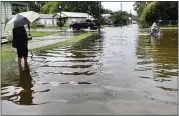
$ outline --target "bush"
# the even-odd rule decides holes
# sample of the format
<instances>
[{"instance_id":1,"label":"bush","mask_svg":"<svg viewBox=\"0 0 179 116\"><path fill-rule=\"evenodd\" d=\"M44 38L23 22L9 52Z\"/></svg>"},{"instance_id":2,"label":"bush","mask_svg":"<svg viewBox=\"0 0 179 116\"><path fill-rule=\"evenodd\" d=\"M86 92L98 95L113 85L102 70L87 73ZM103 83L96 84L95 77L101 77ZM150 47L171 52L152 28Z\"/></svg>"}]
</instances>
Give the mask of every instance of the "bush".
<instances>
[{"instance_id":1,"label":"bush","mask_svg":"<svg viewBox=\"0 0 179 116\"><path fill-rule=\"evenodd\" d=\"M32 23L31 29L32 27L32 29L36 29L37 25L38 24Z\"/></svg>"},{"instance_id":2,"label":"bush","mask_svg":"<svg viewBox=\"0 0 179 116\"><path fill-rule=\"evenodd\" d=\"M139 18L140 23L142 28L145 28L150 26L153 22L157 20L158 16L159 16L155 10L155 8L157 4L157 2L153 2L149 3L147 7L143 9L143 12Z\"/></svg>"},{"instance_id":3,"label":"bush","mask_svg":"<svg viewBox=\"0 0 179 116\"><path fill-rule=\"evenodd\" d=\"M57 24L60 28L61 25L61 27L64 26L63 20L62 19L60 23L60 18L57 22Z\"/></svg>"}]
</instances>

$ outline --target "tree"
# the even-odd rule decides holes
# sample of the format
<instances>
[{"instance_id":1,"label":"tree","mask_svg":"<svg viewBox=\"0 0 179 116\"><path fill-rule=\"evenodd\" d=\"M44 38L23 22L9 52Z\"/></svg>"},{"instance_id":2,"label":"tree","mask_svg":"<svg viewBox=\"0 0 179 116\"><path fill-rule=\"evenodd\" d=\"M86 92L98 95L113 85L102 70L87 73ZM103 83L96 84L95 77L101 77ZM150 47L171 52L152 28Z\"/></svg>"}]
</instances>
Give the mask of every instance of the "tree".
<instances>
[{"instance_id":1,"label":"tree","mask_svg":"<svg viewBox=\"0 0 179 116\"><path fill-rule=\"evenodd\" d=\"M129 18L127 18L131 15L128 13L126 12L128 11L122 11L122 13L121 15L121 11L115 11L117 12L113 12L111 18L115 25L122 24L120 23L127 24L127 21L129 21Z\"/></svg>"},{"instance_id":2,"label":"tree","mask_svg":"<svg viewBox=\"0 0 179 116\"><path fill-rule=\"evenodd\" d=\"M104 14L112 14L114 12L112 10L108 9L103 9L104 11L103 10Z\"/></svg>"},{"instance_id":3,"label":"tree","mask_svg":"<svg viewBox=\"0 0 179 116\"><path fill-rule=\"evenodd\" d=\"M18 5L13 5L12 8L12 14L14 15L21 12L26 12L27 11L26 7Z\"/></svg>"},{"instance_id":4,"label":"tree","mask_svg":"<svg viewBox=\"0 0 179 116\"><path fill-rule=\"evenodd\" d=\"M34 11L39 13L42 6L48 2L44 1L30 1L29 4L29 10Z\"/></svg>"},{"instance_id":5,"label":"tree","mask_svg":"<svg viewBox=\"0 0 179 116\"><path fill-rule=\"evenodd\" d=\"M94 17L94 18L98 18L99 14L99 10L98 3L100 2L96 1L59 1L55 2L49 2L42 6L41 10L39 11L42 13L49 13L53 14L60 11L59 6L60 4L62 7L62 11L73 12L77 12L88 13ZM102 5L101 7L101 13L100 13L101 15L104 11Z\"/></svg>"},{"instance_id":6,"label":"tree","mask_svg":"<svg viewBox=\"0 0 179 116\"><path fill-rule=\"evenodd\" d=\"M159 20L178 20L178 3L177 1L167 2L159 1L155 1L157 2L151 2L145 3L146 7L140 6L141 4L139 2L135 2L135 8L134 8L138 14L138 17L140 22L142 26L143 27L147 27L153 23L155 21L159 22Z\"/></svg>"},{"instance_id":7,"label":"tree","mask_svg":"<svg viewBox=\"0 0 179 116\"><path fill-rule=\"evenodd\" d=\"M58 1L56 2L48 2L41 7L40 12L40 13L49 14L54 14L58 12L59 12L60 9L59 8L60 2Z\"/></svg>"},{"instance_id":8,"label":"tree","mask_svg":"<svg viewBox=\"0 0 179 116\"><path fill-rule=\"evenodd\" d=\"M134 7L134 9L137 13L139 17L140 17L143 12L143 10L146 6L147 8L147 5L151 2L141 1L137 1L139 2L135 2Z\"/></svg>"}]
</instances>

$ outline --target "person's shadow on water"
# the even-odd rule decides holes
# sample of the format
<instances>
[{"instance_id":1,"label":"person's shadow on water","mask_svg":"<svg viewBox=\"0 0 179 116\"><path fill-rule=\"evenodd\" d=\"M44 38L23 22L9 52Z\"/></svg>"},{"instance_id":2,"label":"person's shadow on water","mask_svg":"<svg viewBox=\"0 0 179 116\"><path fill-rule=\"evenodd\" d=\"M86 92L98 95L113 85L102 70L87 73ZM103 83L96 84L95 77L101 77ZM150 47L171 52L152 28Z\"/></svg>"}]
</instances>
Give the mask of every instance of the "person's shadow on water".
<instances>
[{"instance_id":1,"label":"person's shadow on water","mask_svg":"<svg viewBox=\"0 0 179 116\"><path fill-rule=\"evenodd\" d=\"M22 89L19 93L12 96L11 95L11 99L13 97L15 98L8 100L11 101L16 104L21 105L40 105L48 103L49 103L51 102L47 102L36 104L33 103L33 98L34 100L33 94L38 92L39 91L34 92L34 90L32 90L33 85L32 80L33 80L31 76L30 71L28 64L27 62L25 65L25 70L22 70L20 73L20 82L18 86L18 87L22 87L23 91ZM17 98L21 97L20 98L20 99Z\"/></svg>"},{"instance_id":2,"label":"person's shadow on water","mask_svg":"<svg viewBox=\"0 0 179 116\"><path fill-rule=\"evenodd\" d=\"M32 94L33 90L30 89L33 87L32 80L33 80L30 74L30 70L28 64L29 63L26 63L25 68L25 70L21 71L20 74L20 87L24 88L22 89L24 90L21 90L19 94L20 98L19 103L21 105L33 105L33 98Z\"/></svg>"}]
</instances>

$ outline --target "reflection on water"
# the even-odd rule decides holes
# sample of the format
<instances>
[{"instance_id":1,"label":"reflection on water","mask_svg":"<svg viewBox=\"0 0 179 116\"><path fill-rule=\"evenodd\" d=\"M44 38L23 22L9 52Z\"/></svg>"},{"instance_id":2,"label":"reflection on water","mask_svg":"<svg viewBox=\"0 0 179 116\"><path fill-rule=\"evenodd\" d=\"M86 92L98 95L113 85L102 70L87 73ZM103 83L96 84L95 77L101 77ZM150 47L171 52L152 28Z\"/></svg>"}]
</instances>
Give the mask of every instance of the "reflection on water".
<instances>
[{"instance_id":1,"label":"reflection on water","mask_svg":"<svg viewBox=\"0 0 179 116\"><path fill-rule=\"evenodd\" d=\"M146 71L153 70L154 77L153 78L155 81L158 80L162 79L162 81L167 81L171 80L168 78L177 77L178 75L178 38L177 40L178 35L177 30L168 30L163 32L164 34L164 36L160 38L151 37L151 38L147 36L139 36L137 43L138 44L136 48L136 54L139 60L137 63L137 65L139 65L138 69L135 70L142 71Z\"/></svg>"},{"instance_id":2,"label":"reflection on water","mask_svg":"<svg viewBox=\"0 0 179 116\"><path fill-rule=\"evenodd\" d=\"M24 105L32 105L33 103L33 98L32 94L33 90L30 89L33 87L32 80L32 78L30 74L30 70L28 64L25 65L25 70L21 71L20 74L19 84L16 86L19 87L14 89L19 89L20 91L20 92L10 96L2 96L2 100L3 99L9 98L7 100L11 101L17 104ZM5 92L8 93L10 92ZM4 90L6 90L5 88ZM1 95L3 95L2 93Z\"/></svg>"},{"instance_id":3,"label":"reflection on water","mask_svg":"<svg viewBox=\"0 0 179 116\"><path fill-rule=\"evenodd\" d=\"M90 39L83 40L78 43L77 43L72 46L68 46L60 48L56 48L52 50L46 50L35 54L29 61L31 64L32 70L26 70L20 73L20 77L19 81L16 82L16 86L11 89L7 85L7 87L2 88L2 100L6 100L11 101L14 103L22 105L34 105L45 104L43 103L37 103L41 100L36 100L34 96L38 96L40 94L38 93L50 92L50 87L49 89L48 85L56 86L68 84L69 85L89 85L93 83L89 82L81 81L74 82L76 81L70 81L70 80L65 82L64 80L60 82L55 81L55 79L53 83L53 76L59 75L74 76L81 76L79 75L86 76L93 75L97 73L99 68L101 65L99 62L100 58L102 55L103 43L102 45L103 39L104 38L93 39L95 38L88 38ZM50 81L52 82L43 82L43 75L52 77ZM47 101L44 103L48 103L48 100L43 100L43 98L41 102ZM34 101L38 101L36 102L34 104Z\"/></svg>"},{"instance_id":4,"label":"reflection on water","mask_svg":"<svg viewBox=\"0 0 179 116\"><path fill-rule=\"evenodd\" d=\"M20 103L22 105L31 105L33 102L32 92L34 92L30 89L33 87L32 82L32 78L30 74L30 70L28 66L27 65L25 71L22 71L20 74L20 88L21 86L23 90L21 90L19 94L20 96L19 104Z\"/></svg>"},{"instance_id":5,"label":"reflection on water","mask_svg":"<svg viewBox=\"0 0 179 116\"><path fill-rule=\"evenodd\" d=\"M101 38L97 39L87 39L80 42L71 46L67 46L63 48L50 50L42 51L42 52L37 54L38 58L34 60L36 60L42 57L42 58L46 58L43 60L39 62L43 62L41 66L40 67L45 70L42 70L44 74L52 74L71 75L92 75L96 73L98 71L94 70L95 66L96 68L100 67L99 59L100 59L102 52L103 46L102 48L102 43L103 39ZM55 71L53 70L58 69Z\"/></svg>"},{"instance_id":6,"label":"reflection on water","mask_svg":"<svg viewBox=\"0 0 179 116\"><path fill-rule=\"evenodd\" d=\"M29 65L27 64L25 64L25 68L22 72L21 70L19 78L19 84L18 82L16 87L14 87L14 86L2 88L1 99L4 100L12 101L14 103L20 105L40 105L38 104L34 104L33 101L33 94L37 92L34 92L34 90L32 90L33 86L33 81L32 77L30 73ZM40 104L44 104L46 103L42 103ZM44 91L39 91L42 92ZM47 90L46 92L48 92ZM5 91L7 92L4 92Z\"/></svg>"}]
</instances>

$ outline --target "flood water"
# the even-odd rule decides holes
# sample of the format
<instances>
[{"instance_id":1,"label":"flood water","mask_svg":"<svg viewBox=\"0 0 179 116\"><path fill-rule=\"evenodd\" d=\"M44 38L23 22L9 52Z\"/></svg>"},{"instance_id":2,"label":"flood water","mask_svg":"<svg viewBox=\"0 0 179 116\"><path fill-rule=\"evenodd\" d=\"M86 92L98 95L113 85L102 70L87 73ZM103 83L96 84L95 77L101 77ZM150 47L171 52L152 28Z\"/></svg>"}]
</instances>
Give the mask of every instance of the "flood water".
<instances>
[{"instance_id":1,"label":"flood water","mask_svg":"<svg viewBox=\"0 0 179 116\"><path fill-rule=\"evenodd\" d=\"M156 38L144 35L139 36L140 30L137 25L130 25L122 28L118 27L107 27L101 30L102 32L102 37L98 39L89 39L83 40L76 44L50 50L46 50L42 52L34 54L33 58L29 57L29 65L30 71L24 71L13 85L9 82L1 88L2 110L2 114L82 114L144 114L165 114L172 115L177 114L177 98L178 56L178 30L163 30L163 37L159 38Z\"/></svg>"}]
</instances>

